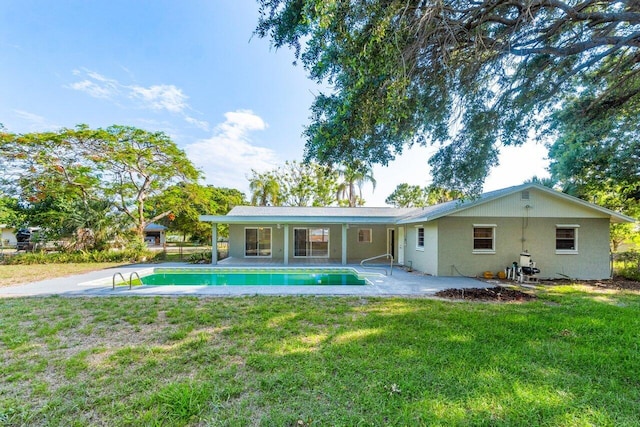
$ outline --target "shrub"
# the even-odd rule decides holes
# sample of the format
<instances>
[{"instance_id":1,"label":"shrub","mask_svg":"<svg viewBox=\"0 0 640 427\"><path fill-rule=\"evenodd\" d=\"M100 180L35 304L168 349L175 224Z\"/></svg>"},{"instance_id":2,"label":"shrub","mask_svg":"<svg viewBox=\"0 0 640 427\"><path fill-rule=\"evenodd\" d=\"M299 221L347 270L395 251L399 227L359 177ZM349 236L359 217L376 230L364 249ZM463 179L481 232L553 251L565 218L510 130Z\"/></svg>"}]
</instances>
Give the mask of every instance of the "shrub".
<instances>
[{"instance_id":1,"label":"shrub","mask_svg":"<svg viewBox=\"0 0 640 427\"><path fill-rule=\"evenodd\" d=\"M25 265L40 264L66 263L115 262L136 262L153 259L154 254L146 250L126 249L119 251L114 250L92 251L60 252L50 253L42 252L26 253L8 257L3 260L3 264L21 264Z\"/></svg>"}]
</instances>

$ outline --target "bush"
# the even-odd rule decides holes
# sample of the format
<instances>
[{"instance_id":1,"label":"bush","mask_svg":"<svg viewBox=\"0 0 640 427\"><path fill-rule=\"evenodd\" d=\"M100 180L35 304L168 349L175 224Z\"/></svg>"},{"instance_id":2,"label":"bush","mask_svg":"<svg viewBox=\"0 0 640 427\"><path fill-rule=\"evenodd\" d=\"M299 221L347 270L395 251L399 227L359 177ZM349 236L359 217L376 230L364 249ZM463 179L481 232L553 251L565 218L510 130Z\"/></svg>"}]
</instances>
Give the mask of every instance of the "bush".
<instances>
[{"instance_id":1,"label":"bush","mask_svg":"<svg viewBox=\"0 0 640 427\"><path fill-rule=\"evenodd\" d=\"M189 256L187 260L189 263L196 264L211 263L212 253L211 251L206 251L204 252L194 253Z\"/></svg>"},{"instance_id":2,"label":"bush","mask_svg":"<svg viewBox=\"0 0 640 427\"><path fill-rule=\"evenodd\" d=\"M622 264L622 268L616 268L616 276L622 277L626 279L640 281L640 252L633 250L623 252L615 255L615 260L618 265Z\"/></svg>"},{"instance_id":3,"label":"bush","mask_svg":"<svg viewBox=\"0 0 640 427\"><path fill-rule=\"evenodd\" d=\"M41 264L66 263L81 263L132 262L136 262L153 259L154 254L146 250L130 249L126 249L121 251L112 250L94 251L58 252L52 253L40 252L26 253L8 257L3 260L3 264L20 264L24 265Z\"/></svg>"}]
</instances>

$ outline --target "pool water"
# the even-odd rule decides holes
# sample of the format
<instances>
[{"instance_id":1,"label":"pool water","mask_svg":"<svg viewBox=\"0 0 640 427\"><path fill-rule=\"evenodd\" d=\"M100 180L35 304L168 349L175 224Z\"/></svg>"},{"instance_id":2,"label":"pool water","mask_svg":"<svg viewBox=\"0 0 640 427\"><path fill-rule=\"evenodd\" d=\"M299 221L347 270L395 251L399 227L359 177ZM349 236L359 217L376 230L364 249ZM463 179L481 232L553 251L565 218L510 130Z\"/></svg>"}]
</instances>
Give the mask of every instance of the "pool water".
<instances>
[{"instance_id":1,"label":"pool water","mask_svg":"<svg viewBox=\"0 0 640 427\"><path fill-rule=\"evenodd\" d=\"M368 284L365 279L359 278L355 270L267 270L263 269L257 270L244 269L240 270L226 269L181 269L177 270L161 269L155 269L154 273L141 277L142 284L154 286L162 285L229 286L241 286L245 285L254 286L333 286L340 285L359 286Z\"/></svg>"}]
</instances>

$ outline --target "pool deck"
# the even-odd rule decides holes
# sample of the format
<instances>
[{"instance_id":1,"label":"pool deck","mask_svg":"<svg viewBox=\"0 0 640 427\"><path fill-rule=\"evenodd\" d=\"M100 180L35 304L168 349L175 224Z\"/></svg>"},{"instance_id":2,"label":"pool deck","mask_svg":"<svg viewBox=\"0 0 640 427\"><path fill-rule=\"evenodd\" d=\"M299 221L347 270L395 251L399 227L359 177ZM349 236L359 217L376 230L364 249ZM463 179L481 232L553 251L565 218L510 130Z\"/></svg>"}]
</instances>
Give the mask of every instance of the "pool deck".
<instances>
[{"instance_id":1,"label":"pool deck","mask_svg":"<svg viewBox=\"0 0 640 427\"><path fill-rule=\"evenodd\" d=\"M112 290L112 279L114 274L121 273L127 281L132 273L151 268L176 267L199 268L191 264L179 263L165 263L161 264L137 264L106 269L83 274L0 288L0 298L13 297L55 295L73 297L99 296L230 296L265 295L281 296L286 295L361 296L430 296L441 290L451 288L463 288L492 287L492 284L477 279L462 277L435 277L416 272L408 272L401 268L394 268L391 276L385 276L382 269L363 269L358 265L337 266L331 265L322 267L343 267L353 268L360 272L365 273L372 284L363 286L149 286L134 286L130 291L128 286L119 286ZM321 265L297 265L290 268L308 267L317 268ZM227 268L231 265L219 265L220 268ZM255 268L265 268L265 265L256 265ZM238 267L246 268L250 266L245 264ZM213 268L217 267L204 265L202 267Z\"/></svg>"}]
</instances>

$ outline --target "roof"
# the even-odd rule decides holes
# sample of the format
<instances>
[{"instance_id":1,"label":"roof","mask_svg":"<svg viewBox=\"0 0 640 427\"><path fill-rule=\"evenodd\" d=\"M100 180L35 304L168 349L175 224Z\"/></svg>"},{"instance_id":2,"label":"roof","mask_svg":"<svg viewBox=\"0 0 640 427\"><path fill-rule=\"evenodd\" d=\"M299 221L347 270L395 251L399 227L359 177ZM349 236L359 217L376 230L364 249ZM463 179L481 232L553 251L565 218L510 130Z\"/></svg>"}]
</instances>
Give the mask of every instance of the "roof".
<instances>
[{"instance_id":1,"label":"roof","mask_svg":"<svg viewBox=\"0 0 640 427\"><path fill-rule=\"evenodd\" d=\"M143 229L146 231L163 231L167 229L168 228L164 226L159 224L154 223L150 223Z\"/></svg>"},{"instance_id":2,"label":"roof","mask_svg":"<svg viewBox=\"0 0 640 427\"><path fill-rule=\"evenodd\" d=\"M398 221L398 224L405 224L417 222L428 222L446 216L463 211L524 190L536 189L553 197L565 200L599 212L610 217L610 221L615 223L636 222L636 219L583 200L567 194L536 183L527 183L481 194L478 198L465 200L460 199L432 206L426 207L419 212L415 211Z\"/></svg>"},{"instance_id":3,"label":"roof","mask_svg":"<svg viewBox=\"0 0 640 427\"><path fill-rule=\"evenodd\" d=\"M415 208L367 207L346 208L342 207L271 207L237 206L224 216L216 216L204 215L199 217L201 221L229 223L227 224L278 222L294 224L313 223L378 223L383 224L394 223L405 215L416 210Z\"/></svg>"},{"instance_id":4,"label":"roof","mask_svg":"<svg viewBox=\"0 0 640 427\"><path fill-rule=\"evenodd\" d=\"M351 208L341 207L273 207L237 206L224 216L202 215L199 220L210 222L232 224L284 223L295 224L308 224L319 223L330 224L357 223L380 224L406 224L430 221L475 207L506 196L528 189L535 189L551 196L569 201L599 212L610 217L611 222L623 223L636 221L635 219L566 194L535 183L529 183L484 193L476 198L455 200L422 208L362 207Z\"/></svg>"}]
</instances>

